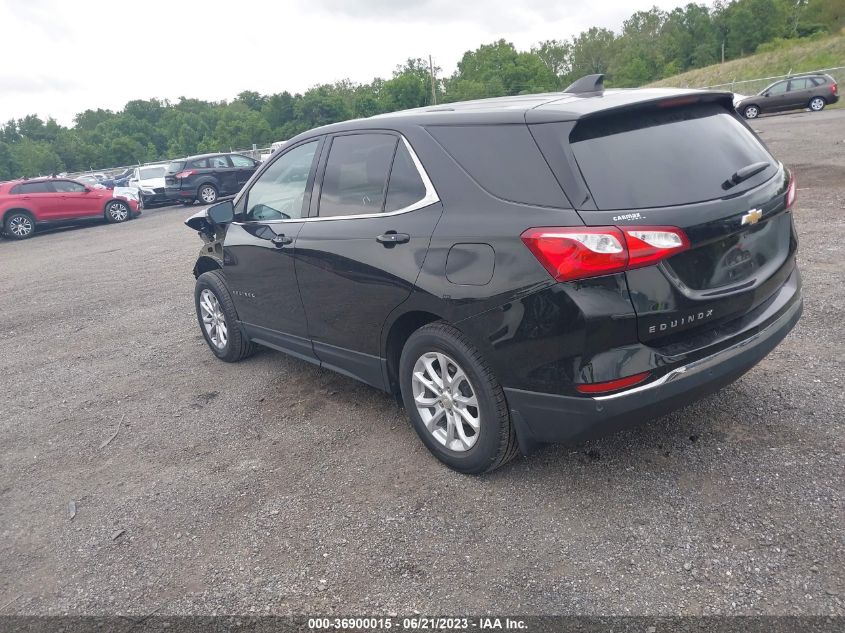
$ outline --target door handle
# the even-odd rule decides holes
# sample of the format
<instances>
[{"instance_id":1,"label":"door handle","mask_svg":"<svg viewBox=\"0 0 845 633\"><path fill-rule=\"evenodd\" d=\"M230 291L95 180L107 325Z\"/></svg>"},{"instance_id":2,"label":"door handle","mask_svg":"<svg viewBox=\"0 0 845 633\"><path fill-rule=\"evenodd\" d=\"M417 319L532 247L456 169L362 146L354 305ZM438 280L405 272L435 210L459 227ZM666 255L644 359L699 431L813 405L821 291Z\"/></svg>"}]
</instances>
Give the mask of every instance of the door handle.
<instances>
[{"instance_id":1,"label":"door handle","mask_svg":"<svg viewBox=\"0 0 845 633\"><path fill-rule=\"evenodd\" d=\"M397 244L402 244L410 241L410 237L408 234L398 233L395 231L387 231L387 232L377 237L377 241L387 247L393 246Z\"/></svg>"},{"instance_id":2,"label":"door handle","mask_svg":"<svg viewBox=\"0 0 845 633\"><path fill-rule=\"evenodd\" d=\"M277 235L270 239L276 248L280 248L293 242L293 238L283 235Z\"/></svg>"}]
</instances>

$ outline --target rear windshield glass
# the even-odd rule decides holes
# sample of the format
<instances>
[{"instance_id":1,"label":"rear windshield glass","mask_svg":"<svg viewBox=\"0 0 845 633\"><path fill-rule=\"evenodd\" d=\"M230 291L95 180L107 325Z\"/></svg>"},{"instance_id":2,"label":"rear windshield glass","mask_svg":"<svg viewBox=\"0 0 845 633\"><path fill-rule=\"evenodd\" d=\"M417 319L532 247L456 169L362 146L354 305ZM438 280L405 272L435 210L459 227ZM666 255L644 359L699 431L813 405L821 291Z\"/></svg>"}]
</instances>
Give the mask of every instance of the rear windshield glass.
<instances>
[{"instance_id":1,"label":"rear windshield glass","mask_svg":"<svg viewBox=\"0 0 845 633\"><path fill-rule=\"evenodd\" d=\"M736 194L759 185L777 172L775 162L759 141L733 116L716 104L687 108L676 108L632 113L622 117L601 117L582 121L575 127L570 137L573 152L598 208L610 210L667 206L699 202ZM770 165L754 176L726 190L721 185L740 169L761 161Z\"/></svg>"},{"instance_id":2,"label":"rear windshield glass","mask_svg":"<svg viewBox=\"0 0 845 633\"><path fill-rule=\"evenodd\" d=\"M187 161L173 161L168 165L167 169L167 173L172 174L182 171Z\"/></svg>"},{"instance_id":3,"label":"rear windshield glass","mask_svg":"<svg viewBox=\"0 0 845 633\"><path fill-rule=\"evenodd\" d=\"M142 180L160 178L164 176L165 172L165 167L155 167L153 168L144 168L140 170L140 177Z\"/></svg>"}]
</instances>

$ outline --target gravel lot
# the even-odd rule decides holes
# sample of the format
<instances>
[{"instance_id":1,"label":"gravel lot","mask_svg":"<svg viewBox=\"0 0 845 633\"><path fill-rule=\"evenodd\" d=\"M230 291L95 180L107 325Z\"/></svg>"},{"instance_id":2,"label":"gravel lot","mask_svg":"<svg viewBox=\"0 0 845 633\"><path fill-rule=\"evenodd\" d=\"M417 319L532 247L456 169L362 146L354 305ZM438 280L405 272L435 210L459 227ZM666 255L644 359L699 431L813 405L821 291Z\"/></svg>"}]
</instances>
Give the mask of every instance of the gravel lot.
<instances>
[{"instance_id":1,"label":"gravel lot","mask_svg":"<svg viewBox=\"0 0 845 633\"><path fill-rule=\"evenodd\" d=\"M845 532L843 528L845 312L845 110L766 117L753 123L778 157L796 170L800 195L796 215L806 296L805 315L795 331L753 371L720 393L637 429L578 447L552 446L486 477L463 477L443 467L421 446L402 412L386 394L268 350L236 366L217 362L206 348L193 315L191 269L200 241L183 223L185 208L150 209L137 221L49 232L22 243L0 239L0 608L4 614L414 613L627 614L845 614Z\"/></svg>"}]
</instances>

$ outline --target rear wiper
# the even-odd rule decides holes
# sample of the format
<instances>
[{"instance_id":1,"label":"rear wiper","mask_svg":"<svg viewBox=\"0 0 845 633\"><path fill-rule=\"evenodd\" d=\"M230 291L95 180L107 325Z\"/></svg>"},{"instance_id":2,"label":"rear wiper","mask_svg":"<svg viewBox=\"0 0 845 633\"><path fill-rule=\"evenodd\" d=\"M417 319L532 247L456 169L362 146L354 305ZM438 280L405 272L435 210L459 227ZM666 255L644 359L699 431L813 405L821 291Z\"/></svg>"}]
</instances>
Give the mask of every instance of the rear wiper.
<instances>
[{"instance_id":1,"label":"rear wiper","mask_svg":"<svg viewBox=\"0 0 845 633\"><path fill-rule=\"evenodd\" d=\"M744 167L738 170L728 179L722 183L722 189L727 190L763 171L771 164L767 162L757 162Z\"/></svg>"}]
</instances>

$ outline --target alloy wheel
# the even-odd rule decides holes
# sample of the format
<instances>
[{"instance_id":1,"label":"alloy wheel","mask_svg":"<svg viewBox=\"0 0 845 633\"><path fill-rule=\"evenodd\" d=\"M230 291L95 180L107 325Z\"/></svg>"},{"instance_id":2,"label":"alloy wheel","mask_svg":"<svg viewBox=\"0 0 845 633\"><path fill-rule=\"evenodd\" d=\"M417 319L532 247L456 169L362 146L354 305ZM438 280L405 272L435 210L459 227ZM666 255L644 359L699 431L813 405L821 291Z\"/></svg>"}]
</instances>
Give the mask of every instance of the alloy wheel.
<instances>
[{"instance_id":1,"label":"alloy wheel","mask_svg":"<svg viewBox=\"0 0 845 633\"><path fill-rule=\"evenodd\" d=\"M823 109L825 104L824 100L819 97L815 97L817 98L812 99L810 103L810 109L814 111L819 111Z\"/></svg>"},{"instance_id":2,"label":"alloy wheel","mask_svg":"<svg viewBox=\"0 0 845 633\"><path fill-rule=\"evenodd\" d=\"M118 202L114 202L109 205L108 211L111 218L116 222L121 222L125 221L129 217L129 212L128 208L125 204Z\"/></svg>"},{"instance_id":3,"label":"alloy wheel","mask_svg":"<svg viewBox=\"0 0 845 633\"><path fill-rule=\"evenodd\" d=\"M200 197L202 201L208 204L215 202L217 198L217 194L214 188L208 186L204 187L200 190Z\"/></svg>"},{"instance_id":4,"label":"alloy wheel","mask_svg":"<svg viewBox=\"0 0 845 633\"><path fill-rule=\"evenodd\" d=\"M427 352L418 358L413 368L412 381L413 398L418 412L425 426L439 444L452 451L463 452L470 450L477 442L481 426L480 412L476 392L467 375L455 360L440 352Z\"/></svg>"},{"instance_id":5,"label":"alloy wheel","mask_svg":"<svg viewBox=\"0 0 845 633\"><path fill-rule=\"evenodd\" d=\"M749 107L745 109L745 114L746 118L751 119L755 118L758 116L759 112L757 108L753 106Z\"/></svg>"},{"instance_id":6,"label":"alloy wheel","mask_svg":"<svg viewBox=\"0 0 845 633\"><path fill-rule=\"evenodd\" d=\"M21 238L28 236L33 230L34 226L29 217L23 215L19 215L11 218L8 225L8 231L15 236Z\"/></svg>"},{"instance_id":7,"label":"alloy wheel","mask_svg":"<svg viewBox=\"0 0 845 633\"><path fill-rule=\"evenodd\" d=\"M226 347L228 340L228 329L224 313L218 299L214 293L207 289L203 289L200 295L199 305L204 328L209 339L215 347L222 350Z\"/></svg>"}]
</instances>

